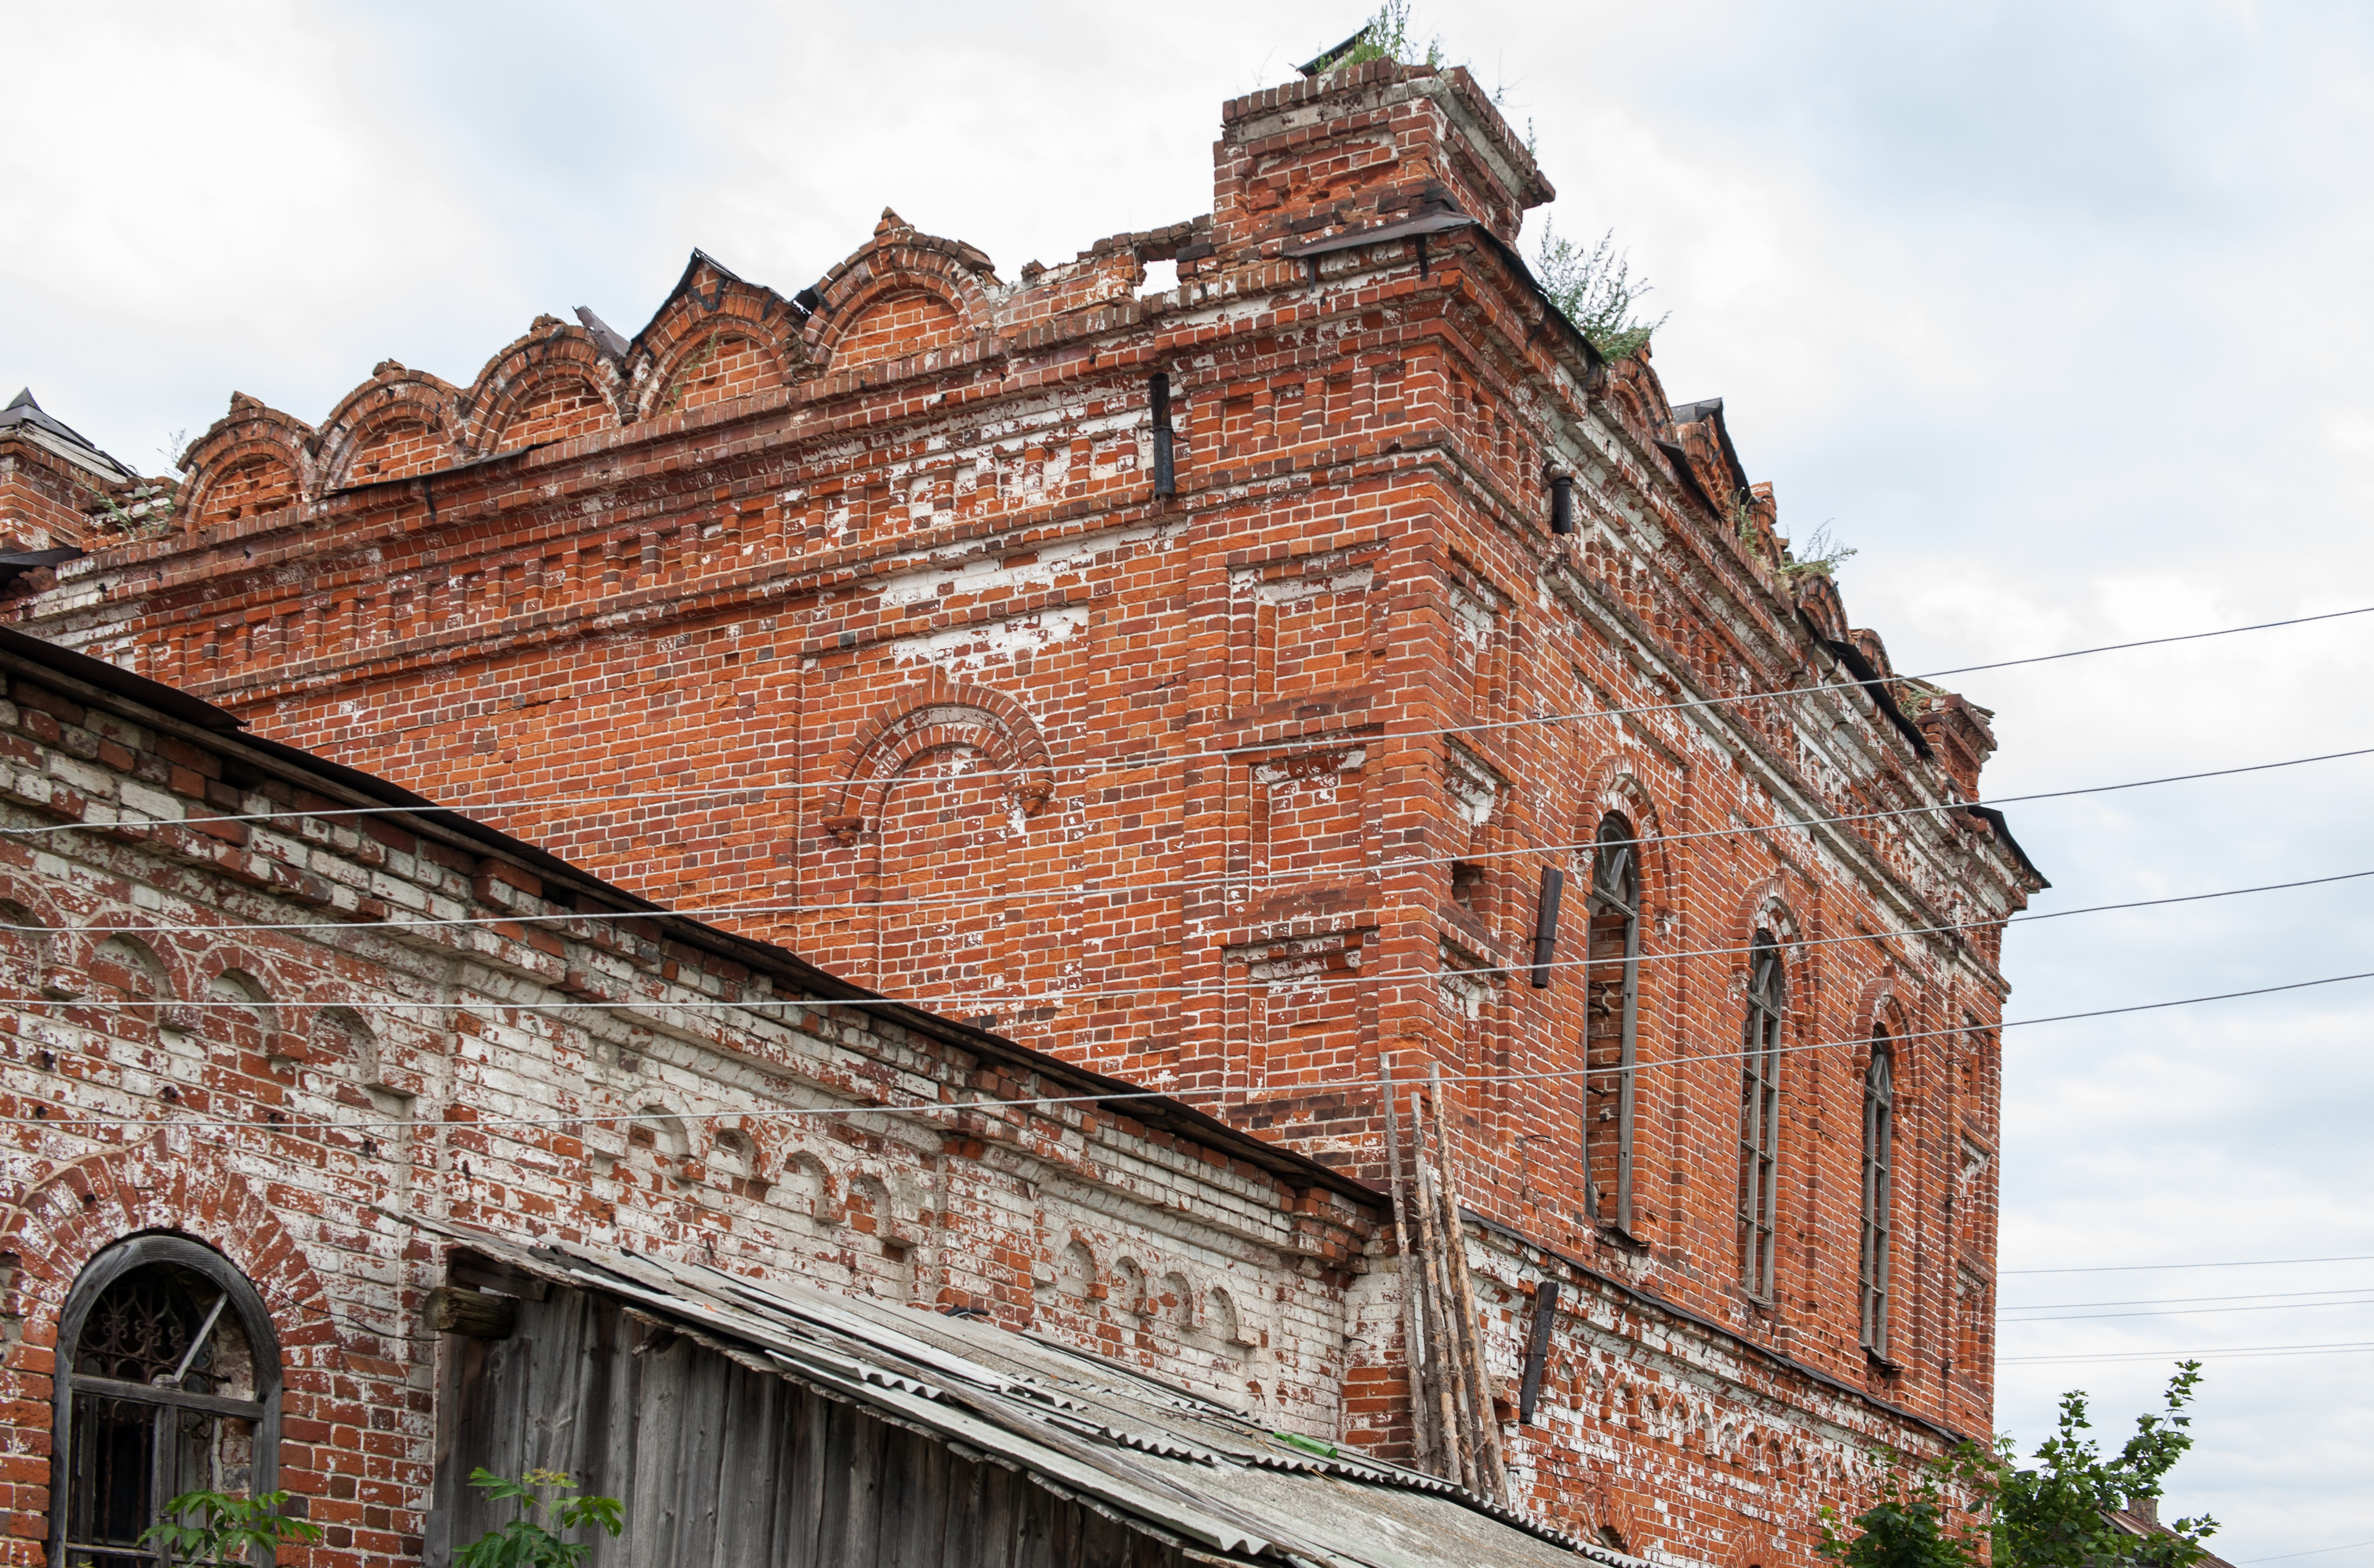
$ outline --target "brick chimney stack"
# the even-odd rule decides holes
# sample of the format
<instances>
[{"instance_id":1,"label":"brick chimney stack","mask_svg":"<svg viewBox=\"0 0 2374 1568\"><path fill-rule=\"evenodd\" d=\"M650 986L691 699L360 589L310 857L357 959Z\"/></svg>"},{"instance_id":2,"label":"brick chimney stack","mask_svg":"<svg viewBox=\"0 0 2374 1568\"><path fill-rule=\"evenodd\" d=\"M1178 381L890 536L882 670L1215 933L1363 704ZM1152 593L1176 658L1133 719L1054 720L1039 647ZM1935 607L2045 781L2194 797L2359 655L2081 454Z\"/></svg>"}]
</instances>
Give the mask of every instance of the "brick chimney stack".
<instances>
[{"instance_id":1,"label":"brick chimney stack","mask_svg":"<svg viewBox=\"0 0 2374 1568\"><path fill-rule=\"evenodd\" d=\"M1463 66L1445 69L1378 61L1240 98L1223 105L1223 136L1216 145L1215 249L1230 260L1267 254L1334 235L1447 210L1472 216L1505 242L1514 242L1526 211L1556 195L1527 150Z\"/></svg>"}]
</instances>

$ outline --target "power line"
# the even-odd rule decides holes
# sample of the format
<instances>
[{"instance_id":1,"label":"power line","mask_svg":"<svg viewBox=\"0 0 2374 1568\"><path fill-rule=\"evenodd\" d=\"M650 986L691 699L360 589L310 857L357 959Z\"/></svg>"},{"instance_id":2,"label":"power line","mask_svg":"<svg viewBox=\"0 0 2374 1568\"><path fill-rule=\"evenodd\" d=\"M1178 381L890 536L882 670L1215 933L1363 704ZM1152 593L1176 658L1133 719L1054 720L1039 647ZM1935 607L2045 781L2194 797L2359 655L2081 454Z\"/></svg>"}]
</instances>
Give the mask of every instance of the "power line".
<instances>
[{"instance_id":1,"label":"power line","mask_svg":"<svg viewBox=\"0 0 2374 1568\"><path fill-rule=\"evenodd\" d=\"M2023 1305L2000 1307L2003 1312L2051 1311L2071 1308L2111 1306L2175 1306L2188 1303L2286 1300L2315 1296L2356 1294L2373 1289L2373 1285L2325 1290L2251 1293L2196 1298L2159 1298L2063 1303L2029 1303Z\"/></svg>"},{"instance_id":2,"label":"power line","mask_svg":"<svg viewBox=\"0 0 2374 1568\"><path fill-rule=\"evenodd\" d=\"M2374 1539L2360 1542L2274 1555L2259 1559L2242 1560L2238 1568L2245 1568L2251 1564L2364 1548L2374 1547Z\"/></svg>"},{"instance_id":3,"label":"power line","mask_svg":"<svg viewBox=\"0 0 2374 1568\"><path fill-rule=\"evenodd\" d=\"M737 796L837 791L850 787L851 780L830 782L733 785L689 791L639 792L635 794L500 797L455 806L375 807L296 813L278 812L122 822L109 826L149 826L267 820L292 814L323 818L391 813L466 812L544 805L628 804ZM1658 703L1535 715L1474 725L1381 733L1345 744L1428 738L1534 725L1634 716L1836 692L1866 691L1871 683L1856 680ZM1878 680L1922 680L2301 625L2374 613L2370 607L1947 668L1919 675L1890 674ZM1125 771L1163 763L1224 759L1251 751L1310 746L1312 737L1299 737L1274 742L1193 751L1158 751L1095 761L1036 764L1027 767L970 770L958 777L971 779L1058 772ZM0 829L0 835L67 831L88 824L60 824L27 829Z\"/></svg>"},{"instance_id":4,"label":"power line","mask_svg":"<svg viewBox=\"0 0 2374 1568\"><path fill-rule=\"evenodd\" d=\"M1737 691L1730 696L1700 696L1674 703L1645 703L1626 708L1593 708L1577 713L1547 713L1478 725L1448 725L1431 729L1403 729L1377 734L1374 741L1407 741L1541 725L1568 725L1594 717L1629 717L1742 703L1765 703L1790 696L1817 696L1825 691L1867 691L1872 683L1819 682L1809 687L1784 687L1777 691ZM848 789L850 778L826 784L753 784L688 791L646 791L631 796L518 796L460 806L387 806L300 813L311 818L347 818L388 812L491 810L523 806L577 806L602 801L631 803L757 794L794 794ZM1927 679L2050 663L2186 642L2278 630L2358 616L2374 616L2374 605L2350 610L2325 610L2318 616L2292 616L2285 620L2259 620L2249 625L2103 643L2086 649L2064 649L2059 654L2037 654L1914 675L1885 675L1879 679ZM1169 762L1193 762L1290 746L1309 746L1308 736L1291 739L1209 750L1158 750L1096 762L1048 762L1031 767L984 767L956 776L976 779L1038 772L1087 772L1091 770L1130 770ZM258 812L229 818L178 818L178 822L263 822L288 812ZM26 831L63 831L58 826L40 829L0 829L0 834L22 834ZM153 821L135 827L160 827Z\"/></svg>"},{"instance_id":5,"label":"power line","mask_svg":"<svg viewBox=\"0 0 2374 1568\"><path fill-rule=\"evenodd\" d=\"M2296 1310L2368 1305L2374 1304L2374 1296L2360 1296L2354 1300L2333 1302L2289 1302L2253 1306L2197 1307L2170 1310L2145 1310L2104 1313L2078 1313L2027 1318L2003 1318L2004 1324L2038 1323L2150 1316L2190 1315L2275 1310Z\"/></svg>"},{"instance_id":6,"label":"power line","mask_svg":"<svg viewBox=\"0 0 2374 1568\"><path fill-rule=\"evenodd\" d=\"M2345 1256L2281 1259L2101 1266L2086 1266L1998 1270L1998 1276L2167 1270L2255 1267L2271 1267L2342 1262L2374 1261L2374 1255L2348 1255Z\"/></svg>"},{"instance_id":7,"label":"power line","mask_svg":"<svg viewBox=\"0 0 2374 1568\"><path fill-rule=\"evenodd\" d=\"M1134 986L1023 995L999 991L902 996L873 995L834 998L806 995L752 996L735 999L631 997L553 1003L488 1000L473 1006L532 1012L648 1008L689 1010L779 1008L881 1007L950 1009L968 1007L1045 1007L1084 1001L1126 1000L1146 996L1195 998L1244 996L1251 983L1189 986L1156 981ZM1626 960L1581 958L1459 969L1316 972L1261 984L1272 991L1331 984L1476 978L1622 963ZM112 1010L163 1007L254 1010L285 1005L271 999L126 997L85 999L0 995L0 1005L44 1005ZM341 930L356 928L354 923L323 921L279 925L243 923L164 927L75 927L79 933L219 935L255 930ZM2367 877L2374 872L2356 872L2330 878L2056 912L2048 918L2278 890ZM316 996L285 1004L312 1008L337 1007L377 1008L451 1007L456 1004L386 996L330 1000ZM1931 934L2004 923L1990 921L1803 940L1784 947L1839 946L1883 937ZM1640 955L1634 961L1742 955L1759 950L1753 945ZM2323 984L2361 977L2355 974L2202 998L2215 1000ZM1998 1023L1968 1023L1927 1033L1963 1034L2009 1026ZM0 931L46 935L57 927L0 925ZM500 920L472 920L467 925L501 924Z\"/></svg>"},{"instance_id":8,"label":"power line","mask_svg":"<svg viewBox=\"0 0 2374 1568\"><path fill-rule=\"evenodd\" d=\"M1220 876L1146 883L1122 881L1112 888L1077 888L1047 896L1069 901L1111 893L1255 890L1355 877L1383 877L1410 868L1541 854L1565 854L1607 846L1641 846L1884 819L1952 810L2072 797L2251 773L2373 755L2374 746L2285 760L1998 798L1983 802L1959 802L1651 835L1460 853L1435 856L1404 856L1371 867L1347 867L1330 872L1254 877ZM427 925L467 925L595 919L697 918L720 913L829 913L846 909L925 907L920 901L899 900L822 906L731 906L727 909L688 912L673 910L562 912L535 915L459 917L442 921L312 921L281 924L248 923L241 929L283 930L335 926L355 929ZM132 935L215 932L217 926L78 927L89 933ZM1037 902L998 895L960 901L965 903L1006 903ZM126 825L118 821L63 825L102 830ZM0 930L43 931L49 927L5 925Z\"/></svg>"},{"instance_id":9,"label":"power line","mask_svg":"<svg viewBox=\"0 0 2374 1568\"><path fill-rule=\"evenodd\" d=\"M2165 1350L2027 1355L1997 1358L1997 1364L2031 1364L2268 1358L2306 1355L2338 1354L2374 1351L2374 1341L2293 1345L2256 1346L2202 1350Z\"/></svg>"},{"instance_id":10,"label":"power line","mask_svg":"<svg viewBox=\"0 0 2374 1568\"><path fill-rule=\"evenodd\" d=\"M946 1101L818 1107L722 1107L708 1111L665 1113L680 1120L701 1121L731 1114L760 1118L931 1113L1154 1099L1223 1101L1244 1091L1158 1090L995 1101ZM1498 1075L1443 1075L1443 1083L1490 1085L1565 1081L1580 1078L1609 1078L1700 1064L1873 1043L1872 1037L1851 1036L1769 1049L1696 1054L1636 1064L1632 1068L1588 1067ZM373 1121L196 1119L200 1124L217 1127L340 1128L361 1131L412 1126L529 1126L633 1121L647 1112L614 1112L529 1117L490 1117L474 1114L468 1120L385 1118ZM2001 1028L2024 1027L2203 1004L2374 978L2373 971L2239 991L2007 1021ZM40 1115L0 1117L0 1126L154 1128L161 1120ZM436 1008L487 1007L494 1010L546 1011L619 1006L616 1003L516 1004L494 1001L474 1004L420 1002L396 1005ZM1887 1043L1970 1032L1966 1026L1887 1034ZM1350 1079L1317 1086L1285 1085L1280 1091L1316 1086L1339 1091L1382 1088L1381 1079ZM845 1004L802 1002L762 1005L829 1007ZM749 1007L747 1003L715 1003L723 1007Z\"/></svg>"}]
</instances>

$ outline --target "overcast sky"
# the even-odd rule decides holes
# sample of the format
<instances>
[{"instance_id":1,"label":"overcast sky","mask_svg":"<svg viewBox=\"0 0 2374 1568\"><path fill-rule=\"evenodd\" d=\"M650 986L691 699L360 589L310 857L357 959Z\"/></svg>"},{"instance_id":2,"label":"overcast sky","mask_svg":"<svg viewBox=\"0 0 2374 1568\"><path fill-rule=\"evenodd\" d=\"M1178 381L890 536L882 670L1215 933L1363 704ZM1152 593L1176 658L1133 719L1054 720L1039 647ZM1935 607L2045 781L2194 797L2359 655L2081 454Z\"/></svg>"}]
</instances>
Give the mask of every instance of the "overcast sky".
<instances>
[{"instance_id":1,"label":"overcast sky","mask_svg":"<svg viewBox=\"0 0 2374 1568\"><path fill-rule=\"evenodd\" d=\"M1862 552L1839 576L1849 607L1910 672L2374 604L2374 12L2312 4L1647 6L1569 3L1424 9L1417 18L1535 131L1563 231L1586 239L1612 227L1670 312L1654 360L1675 400L1722 395L1746 466L1778 485L1785 533L1828 522ZM646 321L695 244L788 294L856 246L887 203L921 228L979 244L1007 277L1112 234L1206 212L1216 108L1356 29L1357 5L767 6L71 6L2 3L0 374L123 459L154 472L175 432L203 430L236 388L313 421L386 356L464 383L536 314L587 304L629 333ZM2004 1268L2374 1256L2366 1127L2374 1102L2374 981L2136 1016L2007 1032ZM2000 716L1990 794L2011 796L2374 747L2374 617L1951 680ZM2373 759L2005 808L2053 887L2039 912L2374 869ZM2241 1561L2374 1539L2374 1353L2209 1360L2197 1452L2175 1475L2176 1507L2217 1514L2222 1553ZM2374 880L2160 910L2042 921L2007 942L2016 1020L2374 970ZM2004 1276L2007 1307L2325 1291L2357 1303L2004 1327L2005 1357L2374 1342L2374 1260L2286 1267ZM2059 1389L2082 1385L2120 1430L2166 1377L2167 1361L2004 1365L2001 1425L2032 1444ZM2303 1568L2367 1568L2372 1546L2299 1560Z\"/></svg>"}]
</instances>

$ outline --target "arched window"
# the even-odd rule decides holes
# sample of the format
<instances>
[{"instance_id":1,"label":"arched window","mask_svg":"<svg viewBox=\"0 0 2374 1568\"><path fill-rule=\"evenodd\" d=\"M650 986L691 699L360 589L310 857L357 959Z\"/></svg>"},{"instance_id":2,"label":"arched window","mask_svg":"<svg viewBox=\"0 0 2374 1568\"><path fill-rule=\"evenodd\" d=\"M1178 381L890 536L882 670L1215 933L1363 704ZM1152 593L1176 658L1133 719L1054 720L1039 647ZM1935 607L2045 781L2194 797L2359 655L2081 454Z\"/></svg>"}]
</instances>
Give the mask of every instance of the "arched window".
<instances>
[{"instance_id":1,"label":"arched window","mask_svg":"<svg viewBox=\"0 0 2374 1568\"><path fill-rule=\"evenodd\" d=\"M1888 1354L1890 1272L1892 1267L1893 1131L1893 1056L1886 1028L1875 1028L1863 1090L1860 1289L1862 1342L1875 1354L1886 1360Z\"/></svg>"},{"instance_id":2,"label":"arched window","mask_svg":"<svg viewBox=\"0 0 2374 1568\"><path fill-rule=\"evenodd\" d=\"M273 1325L255 1289L228 1260L201 1244L173 1235L147 1235L119 1244L94 1259L70 1291L59 1326L54 1414L50 1561L65 1568L116 1568L170 1561L136 1543L171 1497L199 1489L256 1495L273 1490L279 1435L280 1353Z\"/></svg>"},{"instance_id":3,"label":"arched window","mask_svg":"<svg viewBox=\"0 0 2374 1568\"><path fill-rule=\"evenodd\" d=\"M1769 1301L1774 1294L1780 1056L1785 992L1780 950L1769 931L1757 930L1751 948L1750 977L1744 1028L1738 1161L1737 1216L1742 1284L1751 1292Z\"/></svg>"},{"instance_id":4,"label":"arched window","mask_svg":"<svg viewBox=\"0 0 2374 1568\"><path fill-rule=\"evenodd\" d=\"M1638 848L1632 825L1620 814L1609 813L1595 834L1589 901L1589 961L1591 968L1587 1032L1586 1160L1592 1216L1628 1235L1633 1230L1633 1165L1640 895ZM1602 962L1616 963L1621 971L1615 979L1603 978Z\"/></svg>"}]
</instances>

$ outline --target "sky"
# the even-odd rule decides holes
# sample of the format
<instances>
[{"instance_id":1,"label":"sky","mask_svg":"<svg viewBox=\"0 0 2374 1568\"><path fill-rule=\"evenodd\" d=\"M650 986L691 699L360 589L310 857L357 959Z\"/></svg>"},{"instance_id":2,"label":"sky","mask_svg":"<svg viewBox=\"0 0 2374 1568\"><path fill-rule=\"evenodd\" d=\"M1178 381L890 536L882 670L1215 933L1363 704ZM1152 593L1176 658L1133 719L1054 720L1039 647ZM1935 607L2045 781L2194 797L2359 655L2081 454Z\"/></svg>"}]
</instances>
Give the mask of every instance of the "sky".
<instances>
[{"instance_id":1,"label":"sky","mask_svg":"<svg viewBox=\"0 0 2374 1568\"><path fill-rule=\"evenodd\" d=\"M1784 534L1824 525L1858 550L1838 579L1850 610L1912 673L2374 605L2374 10L2323 4L1610 4L1419 6L1415 18L1531 129L1560 199L1532 218L1583 241L1612 230L1663 313L1653 360L1675 401L1720 395L1746 467L1777 486ZM789 294L857 246L887 204L920 228L978 244L1002 271L1206 211L1217 107L1355 30L1360 6L1273 0L1132 10L1106 6L32 6L0 0L12 67L0 103L9 195L0 205L0 379L147 472L241 391L314 421L385 357L464 383L536 315L588 304L623 332L648 320L695 245ZM2374 980L2007 1032L1999 1426L2032 1447L2063 1389L2084 1387L2113 1444L2186 1350L2206 1361L2194 1450L2171 1478L2170 1512L2215 1513L2227 1558L2374 1568L2374 1352L2223 1356L2229 1349L2374 1342L2374 1213L2365 1158L2374 1092ZM1997 714L1987 794L2010 797L2374 748L2374 615L1944 678ZM2374 870L2373 757L2004 807L2052 887L2037 914ZM2004 951L2016 1020L2374 971L2374 879L2015 926Z\"/></svg>"}]
</instances>

